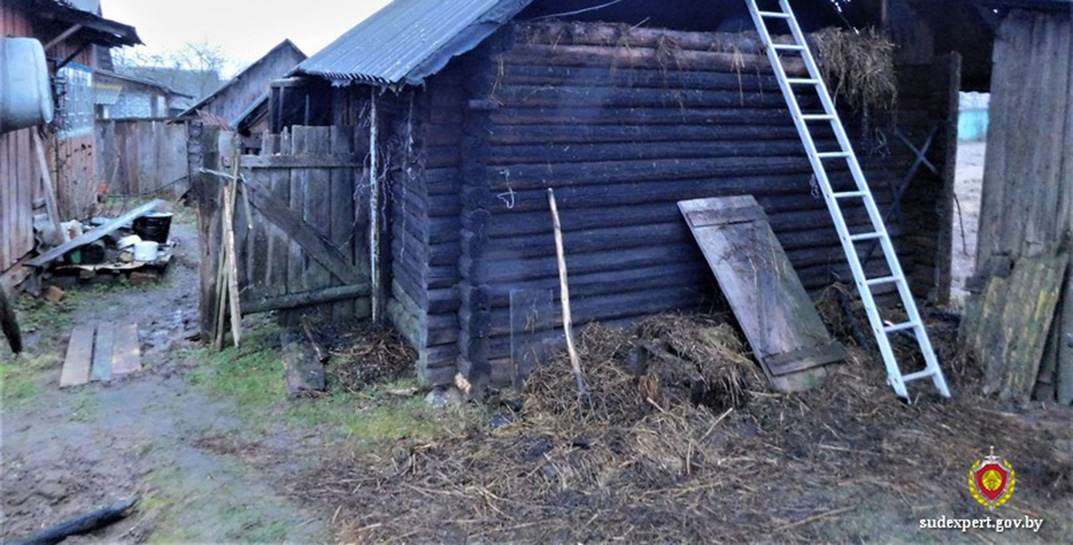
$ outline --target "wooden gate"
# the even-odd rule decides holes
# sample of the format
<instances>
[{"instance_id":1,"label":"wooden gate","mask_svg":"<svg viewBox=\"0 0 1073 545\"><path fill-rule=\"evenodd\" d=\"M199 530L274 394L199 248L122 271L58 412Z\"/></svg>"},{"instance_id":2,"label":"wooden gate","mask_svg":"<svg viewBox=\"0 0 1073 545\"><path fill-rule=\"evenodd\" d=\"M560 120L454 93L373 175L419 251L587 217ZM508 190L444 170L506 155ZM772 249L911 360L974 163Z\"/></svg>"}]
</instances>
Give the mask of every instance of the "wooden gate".
<instances>
[{"instance_id":1,"label":"wooden gate","mask_svg":"<svg viewBox=\"0 0 1073 545\"><path fill-rule=\"evenodd\" d=\"M234 228L242 315L281 310L284 321L292 322L300 315L313 314L326 319L366 318L370 315L368 254L366 240L368 183L364 171L361 136L349 128L298 126L280 135L266 135L261 154L240 157L240 182L234 210ZM216 301L216 270L221 246L222 188L228 178L217 174L200 176L202 187L198 193L202 218L212 218L202 222L202 328L209 333L215 321L208 301ZM225 137L216 139L219 155L207 154L199 160L205 165L217 164L216 173L229 171L228 150L237 139Z\"/></svg>"}]
</instances>

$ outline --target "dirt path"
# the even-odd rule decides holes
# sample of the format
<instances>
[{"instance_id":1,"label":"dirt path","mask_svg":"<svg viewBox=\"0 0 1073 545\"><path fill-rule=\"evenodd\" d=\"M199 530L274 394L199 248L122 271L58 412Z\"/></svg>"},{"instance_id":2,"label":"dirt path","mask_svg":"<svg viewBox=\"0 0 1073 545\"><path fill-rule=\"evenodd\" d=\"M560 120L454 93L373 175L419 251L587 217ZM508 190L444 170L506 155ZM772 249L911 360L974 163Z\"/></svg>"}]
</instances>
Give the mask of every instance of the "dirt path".
<instances>
[{"instance_id":1,"label":"dirt path","mask_svg":"<svg viewBox=\"0 0 1073 545\"><path fill-rule=\"evenodd\" d=\"M4 365L40 369L4 371L2 421L2 513L0 517L0 540L9 540L124 497L137 495L143 498L135 515L101 532L78 539L94 542L316 542L325 539L327 514L308 512L279 493L281 480L316 458L301 455L303 449L317 447L317 439L267 421L261 429L251 431L238 415L240 408L235 401L211 395L190 380L193 370L189 356L195 347L183 338L196 323L197 279L197 244L193 227L176 225L173 236L179 243L178 257L161 285L151 288L72 288L65 312L44 306L23 313L30 323L29 354L12 362L10 353L0 353ZM60 391L57 386L62 355L71 324L100 320L137 321L141 332L144 372L118 383ZM279 454L285 444L289 455Z\"/></svg>"},{"instance_id":2,"label":"dirt path","mask_svg":"<svg viewBox=\"0 0 1073 545\"><path fill-rule=\"evenodd\" d=\"M974 273L977 238L981 205L982 185L986 153L986 142L961 142L958 151L957 177L955 190L960 208L955 210L953 256L953 294L956 304L962 304L968 294L964 289L966 280Z\"/></svg>"}]
</instances>

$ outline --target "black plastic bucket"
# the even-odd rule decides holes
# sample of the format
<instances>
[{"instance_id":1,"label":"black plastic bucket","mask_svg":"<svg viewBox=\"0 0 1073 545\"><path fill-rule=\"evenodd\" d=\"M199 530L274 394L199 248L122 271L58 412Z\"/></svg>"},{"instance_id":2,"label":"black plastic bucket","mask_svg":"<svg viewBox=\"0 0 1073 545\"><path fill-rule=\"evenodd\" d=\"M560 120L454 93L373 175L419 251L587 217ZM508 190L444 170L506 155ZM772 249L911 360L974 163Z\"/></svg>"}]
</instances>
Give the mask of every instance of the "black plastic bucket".
<instances>
[{"instance_id":1,"label":"black plastic bucket","mask_svg":"<svg viewBox=\"0 0 1073 545\"><path fill-rule=\"evenodd\" d=\"M133 223L133 232L143 240L157 242L165 245L168 241L173 214L167 213L154 213L136 219Z\"/></svg>"}]
</instances>

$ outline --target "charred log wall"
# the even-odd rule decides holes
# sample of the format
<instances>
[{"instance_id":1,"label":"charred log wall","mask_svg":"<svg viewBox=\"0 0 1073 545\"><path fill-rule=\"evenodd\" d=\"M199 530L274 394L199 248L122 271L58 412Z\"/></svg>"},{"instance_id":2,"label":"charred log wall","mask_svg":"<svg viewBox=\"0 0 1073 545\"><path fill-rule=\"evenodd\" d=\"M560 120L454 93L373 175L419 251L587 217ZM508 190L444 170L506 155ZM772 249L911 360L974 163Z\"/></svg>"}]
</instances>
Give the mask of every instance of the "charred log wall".
<instances>
[{"instance_id":1,"label":"charred log wall","mask_svg":"<svg viewBox=\"0 0 1073 545\"><path fill-rule=\"evenodd\" d=\"M458 258L460 254L461 223L459 215L461 207L460 172L463 137L463 106L465 98L460 69L453 67L431 79L424 88L406 91L394 100L385 160L387 167L387 200L390 213L391 280L388 316L419 353L418 371L422 382L435 385L450 383L456 373L459 327Z\"/></svg>"},{"instance_id":2,"label":"charred log wall","mask_svg":"<svg viewBox=\"0 0 1073 545\"><path fill-rule=\"evenodd\" d=\"M676 206L677 200L751 193L764 206L781 241L807 288L815 291L850 275L823 200L810 184L811 171L767 60L745 36L659 31L594 24L546 25L506 28L476 52L469 81L461 204L451 195L430 195L427 205L445 211L461 205L461 246L449 239L431 245L443 250L430 260L432 268L457 260L461 274L458 345L461 371L475 381L509 382L514 371L510 361L510 291L514 289L554 289L558 284L546 188L556 188L562 216L576 322L617 322L663 311L699 306L713 293L711 276ZM920 178L927 187L911 189L914 206L890 227L918 294L925 295L935 287L940 233L942 180ZM887 208L916 156L895 140L893 129L884 134L868 129L869 138L854 137L873 151L860 154L881 208ZM918 84L929 79L930 67L908 67L902 112L914 127L935 118L934 91ZM867 226L864 208L847 208L847 216L859 231ZM835 169L833 179L838 189L850 188L849 169ZM819 132L820 148L835 148L832 132ZM929 157L942 168L946 158L936 146ZM886 272L877 258L868 264L874 275ZM817 107L817 98L801 96L803 106ZM847 127L862 125L847 111ZM559 334L552 328L545 335L554 341ZM800 64L788 63L791 72L803 70ZM444 218L442 229L455 228Z\"/></svg>"}]
</instances>

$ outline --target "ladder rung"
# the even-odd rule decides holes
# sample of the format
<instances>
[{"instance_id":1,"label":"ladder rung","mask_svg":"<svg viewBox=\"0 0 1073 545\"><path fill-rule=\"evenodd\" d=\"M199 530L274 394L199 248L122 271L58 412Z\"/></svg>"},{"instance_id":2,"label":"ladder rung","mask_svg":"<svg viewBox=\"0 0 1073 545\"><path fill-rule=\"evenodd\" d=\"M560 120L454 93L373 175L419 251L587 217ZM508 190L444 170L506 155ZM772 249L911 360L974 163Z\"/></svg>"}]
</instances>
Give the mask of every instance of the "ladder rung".
<instances>
[{"instance_id":1,"label":"ladder rung","mask_svg":"<svg viewBox=\"0 0 1073 545\"><path fill-rule=\"evenodd\" d=\"M849 236L850 240L855 242L879 239L883 237L883 233L876 232L874 233L869 233L853 235Z\"/></svg>"},{"instance_id":2,"label":"ladder rung","mask_svg":"<svg viewBox=\"0 0 1073 545\"><path fill-rule=\"evenodd\" d=\"M885 327L884 331L889 334L908 330L916 328L919 325L915 322L906 322L906 323L890 326Z\"/></svg>"},{"instance_id":3,"label":"ladder rung","mask_svg":"<svg viewBox=\"0 0 1073 545\"><path fill-rule=\"evenodd\" d=\"M773 44L773 49L779 51L777 50L796 51L802 51L805 49L804 46L791 44Z\"/></svg>"},{"instance_id":4,"label":"ladder rung","mask_svg":"<svg viewBox=\"0 0 1073 545\"><path fill-rule=\"evenodd\" d=\"M810 78L789 78L785 81L792 85L818 85L820 80Z\"/></svg>"},{"instance_id":5,"label":"ladder rung","mask_svg":"<svg viewBox=\"0 0 1073 545\"><path fill-rule=\"evenodd\" d=\"M839 152L823 152L817 153L817 157L822 159L841 158L848 158L852 155L848 152L841 151Z\"/></svg>"},{"instance_id":6,"label":"ladder rung","mask_svg":"<svg viewBox=\"0 0 1073 545\"><path fill-rule=\"evenodd\" d=\"M866 283L869 286L874 286L886 284L899 282L901 280L900 277L892 276L886 276L888 277L883 277L867 280Z\"/></svg>"},{"instance_id":7,"label":"ladder rung","mask_svg":"<svg viewBox=\"0 0 1073 545\"><path fill-rule=\"evenodd\" d=\"M902 377L903 382L906 383L914 381L933 377L935 374L935 370L927 369L922 371L913 373Z\"/></svg>"},{"instance_id":8,"label":"ladder rung","mask_svg":"<svg viewBox=\"0 0 1073 545\"><path fill-rule=\"evenodd\" d=\"M863 191L851 191L845 192L834 193L833 197L837 199L850 198L854 198L865 197L866 193Z\"/></svg>"},{"instance_id":9,"label":"ladder rung","mask_svg":"<svg viewBox=\"0 0 1073 545\"><path fill-rule=\"evenodd\" d=\"M760 11L758 12L761 17L772 18L788 19L790 18L789 14L783 12L767 11Z\"/></svg>"},{"instance_id":10,"label":"ladder rung","mask_svg":"<svg viewBox=\"0 0 1073 545\"><path fill-rule=\"evenodd\" d=\"M803 114L800 118L806 121L823 120L834 120L836 117L830 114Z\"/></svg>"}]
</instances>

